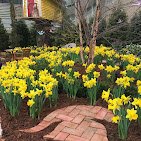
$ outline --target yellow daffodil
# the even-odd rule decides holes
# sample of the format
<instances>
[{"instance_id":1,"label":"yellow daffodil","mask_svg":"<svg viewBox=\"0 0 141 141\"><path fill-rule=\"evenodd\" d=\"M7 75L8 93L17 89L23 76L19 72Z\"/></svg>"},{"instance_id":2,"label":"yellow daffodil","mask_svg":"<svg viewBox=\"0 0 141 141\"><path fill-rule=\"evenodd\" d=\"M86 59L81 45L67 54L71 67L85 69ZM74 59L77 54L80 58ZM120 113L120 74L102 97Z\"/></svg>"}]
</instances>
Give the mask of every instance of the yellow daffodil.
<instances>
[{"instance_id":1,"label":"yellow daffodil","mask_svg":"<svg viewBox=\"0 0 141 141\"><path fill-rule=\"evenodd\" d=\"M102 99L104 99L107 103L109 98L110 93L110 89L107 90L109 91L104 91L103 89L102 95Z\"/></svg>"},{"instance_id":2,"label":"yellow daffodil","mask_svg":"<svg viewBox=\"0 0 141 141\"><path fill-rule=\"evenodd\" d=\"M95 71L93 72L94 78L99 78L100 74L100 72Z\"/></svg>"},{"instance_id":3,"label":"yellow daffodil","mask_svg":"<svg viewBox=\"0 0 141 141\"><path fill-rule=\"evenodd\" d=\"M112 119L113 124L114 123L118 123L120 119L120 117L118 116L114 116Z\"/></svg>"},{"instance_id":4,"label":"yellow daffodil","mask_svg":"<svg viewBox=\"0 0 141 141\"><path fill-rule=\"evenodd\" d=\"M35 103L33 99L29 100L28 99L27 105L30 107L32 107L34 103Z\"/></svg>"},{"instance_id":5,"label":"yellow daffodil","mask_svg":"<svg viewBox=\"0 0 141 141\"><path fill-rule=\"evenodd\" d=\"M127 113L126 118L127 118L131 121L132 120L137 120L138 116L137 114L137 110L134 110L134 108L130 109L127 109Z\"/></svg>"},{"instance_id":6,"label":"yellow daffodil","mask_svg":"<svg viewBox=\"0 0 141 141\"><path fill-rule=\"evenodd\" d=\"M76 78L79 78L81 74L78 72L74 72L74 75L72 75Z\"/></svg>"}]
</instances>

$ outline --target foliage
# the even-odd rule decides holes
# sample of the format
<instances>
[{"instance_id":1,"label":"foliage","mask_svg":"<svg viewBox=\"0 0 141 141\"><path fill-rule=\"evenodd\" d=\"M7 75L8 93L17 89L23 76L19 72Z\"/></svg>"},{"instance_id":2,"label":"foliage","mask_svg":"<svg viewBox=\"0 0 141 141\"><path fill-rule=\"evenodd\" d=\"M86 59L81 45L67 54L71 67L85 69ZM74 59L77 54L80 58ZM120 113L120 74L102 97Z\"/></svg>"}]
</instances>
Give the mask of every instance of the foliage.
<instances>
[{"instance_id":1,"label":"foliage","mask_svg":"<svg viewBox=\"0 0 141 141\"><path fill-rule=\"evenodd\" d=\"M30 29L30 45L33 46L37 46L36 36L37 32L35 26L36 25L32 25L32 27Z\"/></svg>"},{"instance_id":2,"label":"foliage","mask_svg":"<svg viewBox=\"0 0 141 141\"><path fill-rule=\"evenodd\" d=\"M2 51L8 48L9 44L9 36L5 28L4 29L4 24L3 26L2 22L0 18L0 50Z\"/></svg>"},{"instance_id":3,"label":"foliage","mask_svg":"<svg viewBox=\"0 0 141 141\"><path fill-rule=\"evenodd\" d=\"M124 10L120 8L119 8L115 10L114 10L110 18L109 19L108 28L109 32L108 30L105 36L106 36L106 38L110 44L109 43L110 47L112 43L112 46L116 48L118 51L118 47L126 44L126 43L128 39L128 33L129 35L128 30L129 28L127 22L127 16Z\"/></svg>"},{"instance_id":4,"label":"foliage","mask_svg":"<svg viewBox=\"0 0 141 141\"><path fill-rule=\"evenodd\" d=\"M141 44L140 37L141 39L141 33L140 35L141 30L140 32L141 26L141 11L137 13L136 13L132 19L131 18L130 31L130 39L129 37L130 41L129 43L137 44Z\"/></svg>"},{"instance_id":5,"label":"foliage","mask_svg":"<svg viewBox=\"0 0 141 141\"><path fill-rule=\"evenodd\" d=\"M137 44L129 44L131 45L127 45L120 50L121 53L132 54L136 55L137 56L141 57L141 45Z\"/></svg>"},{"instance_id":6,"label":"foliage","mask_svg":"<svg viewBox=\"0 0 141 141\"><path fill-rule=\"evenodd\" d=\"M100 44L107 45L108 45L107 41L104 41L106 40L102 37L103 36L99 34L101 34L106 30L107 24L105 19L103 19L99 24L98 36L99 35L97 38L97 45L102 45ZM99 38L99 36L100 36L100 37Z\"/></svg>"},{"instance_id":7,"label":"foliage","mask_svg":"<svg viewBox=\"0 0 141 141\"><path fill-rule=\"evenodd\" d=\"M91 105L95 105L96 101L99 96L100 88L105 89L102 93L102 97L108 104L108 109L112 111L114 115L112 119L113 122L118 124L118 128L119 138L125 140L128 134L128 130L131 122L138 121L138 124L141 125L141 59L133 54L120 54L113 49L102 45L100 46L96 46L95 51L95 61L89 65L85 64L82 64L79 57L80 49L79 47L75 48L62 48L58 49L54 47L52 48L47 47L45 48L37 48L31 51L34 53L40 53L36 56L30 56L30 58L25 58L19 61L13 61L6 64L0 71L0 92L5 106L10 112L12 116L14 116L19 113L21 104L26 97L27 101L27 105L30 111L30 115L32 118L39 117L43 106L48 99L50 107L54 105L55 106L57 105L58 93L58 83L62 84L63 88L69 97L75 99L78 92L84 92L80 95L86 95ZM83 48L86 58L89 52L89 48ZM133 89L133 92L130 90Z\"/></svg>"},{"instance_id":8,"label":"foliage","mask_svg":"<svg viewBox=\"0 0 141 141\"><path fill-rule=\"evenodd\" d=\"M23 20L20 20L15 23L16 28L17 40L17 46L24 47L26 47L30 45L30 34L29 30L27 26Z\"/></svg>"},{"instance_id":9,"label":"foliage","mask_svg":"<svg viewBox=\"0 0 141 141\"><path fill-rule=\"evenodd\" d=\"M62 27L59 27L53 34L52 32L51 38L53 47L54 46L63 46L69 43L78 43L79 41L79 36L77 30L77 28L71 21L68 17L63 17L66 18L63 22L61 26Z\"/></svg>"}]
</instances>

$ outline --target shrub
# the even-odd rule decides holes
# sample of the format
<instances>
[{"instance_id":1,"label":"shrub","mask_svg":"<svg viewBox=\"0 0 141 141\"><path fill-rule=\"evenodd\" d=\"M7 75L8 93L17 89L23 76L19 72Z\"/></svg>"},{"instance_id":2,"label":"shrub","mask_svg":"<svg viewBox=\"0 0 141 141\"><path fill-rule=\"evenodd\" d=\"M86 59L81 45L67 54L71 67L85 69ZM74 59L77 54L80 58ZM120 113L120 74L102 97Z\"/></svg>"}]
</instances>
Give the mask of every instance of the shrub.
<instances>
[{"instance_id":1,"label":"shrub","mask_svg":"<svg viewBox=\"0 0 141 141\"><path fill-rule=\"evenodd\" d=\"M9 36L5 28L4 27L3 23L1 22L1 18L0 20L0 50L2 50L2 51L8 48L9 46Z\"/></svg>"}]
</instances>

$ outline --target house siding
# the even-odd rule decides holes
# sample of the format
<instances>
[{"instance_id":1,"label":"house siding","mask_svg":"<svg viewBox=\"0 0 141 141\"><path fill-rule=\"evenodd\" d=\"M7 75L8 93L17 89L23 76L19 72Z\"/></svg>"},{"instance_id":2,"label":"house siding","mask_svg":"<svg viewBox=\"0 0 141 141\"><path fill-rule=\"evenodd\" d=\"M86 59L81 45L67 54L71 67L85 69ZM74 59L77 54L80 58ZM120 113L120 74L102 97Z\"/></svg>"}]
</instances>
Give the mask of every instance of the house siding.
<instances>
[{"instance_id":1,"label":"house siding","mask_svg":"<svg viewBox=\"0 0 141 141\"><path fill-rule=\"evenodd\" d=\"M62 18L60 9L58 5L51 0L42 0L41 3L42 14L42 18L50 20L59 21L61 21Z\"/></svg>"}]
</instances>

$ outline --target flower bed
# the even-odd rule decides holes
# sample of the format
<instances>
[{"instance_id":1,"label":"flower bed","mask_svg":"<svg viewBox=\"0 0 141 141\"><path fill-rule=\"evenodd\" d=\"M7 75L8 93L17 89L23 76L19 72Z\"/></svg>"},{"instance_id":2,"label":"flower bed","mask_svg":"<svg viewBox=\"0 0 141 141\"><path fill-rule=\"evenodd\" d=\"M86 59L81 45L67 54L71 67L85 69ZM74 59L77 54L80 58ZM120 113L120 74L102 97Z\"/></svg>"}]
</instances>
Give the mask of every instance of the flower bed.
<instances>
[{"instance_id":1,"label":"flower bed","mask_svg":"<svg viewBox=\"0 0 141 141\"><path fill-rule=\"evenodd\" d=\"M133 54L123 55L125 54L119 54L115 51L113 49L102 46L96 47L95 54L94 63L89 65L81 63L80 56L79 57L80 48L62 48L58 50L53 48L53 50L45 48L32 50L31 53L37 54L25 59L18 61L14 61L6 64L0 71L0 86L1 96L3 100L5 106L9 111L12 116L20 115L20 110L22 103L26 98L27 102L27 106L29 110L29 115L33 118L39 118L42 108L47 100L48 100L50 107L57 106L58 95L58 91L63 90L67 95L71 99L76 99L76 96L83 96L87 97L89 104L95 105L98 98L100 98L102 92L102 97L108 104L108 109L113 111L114 115L113 122L118 123L118 129L119 137L123 139L127 138L128 129L131 121L138 121L139 125L141 124L141 107L140 103L141 99L140 95L141 93L141 65L140 58L135 57ZM88 56L89 49L87 46L84 50L84 57L87 58ZM77 64L80 64L80 67L76 67ZM39 52L37 55L38 50Z\"/></svg>"}]
</instances>

